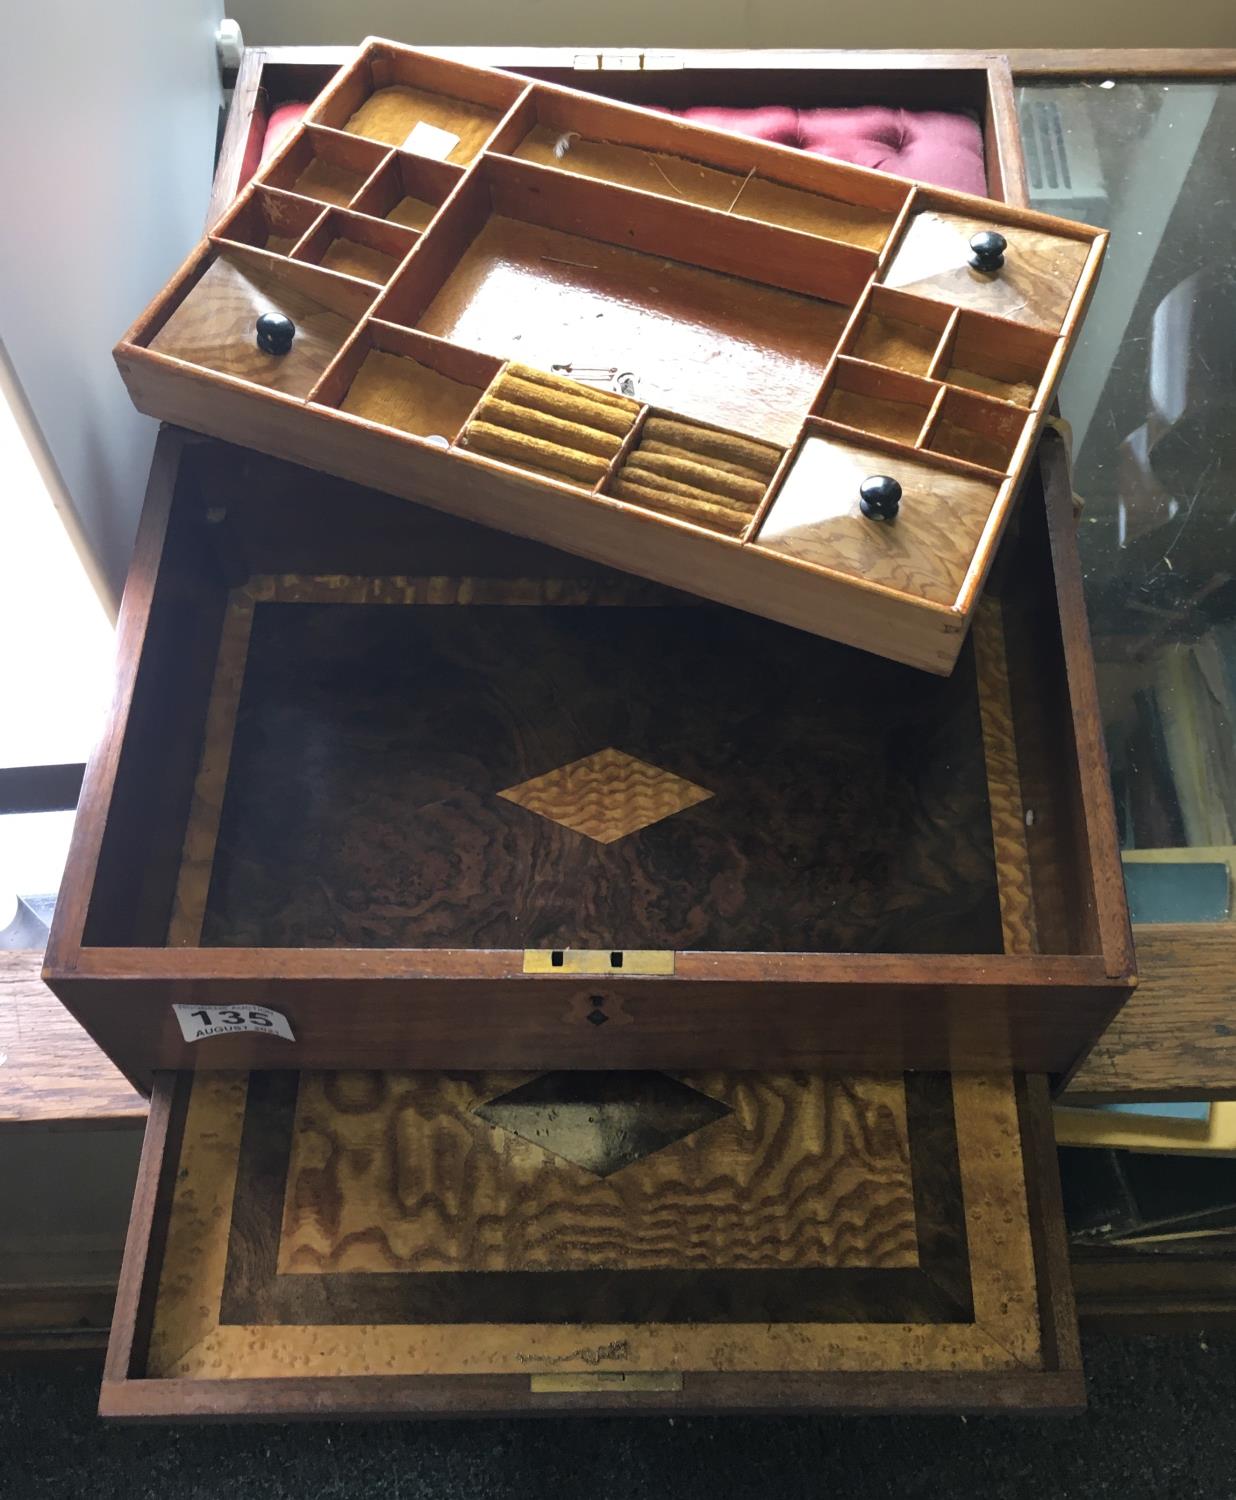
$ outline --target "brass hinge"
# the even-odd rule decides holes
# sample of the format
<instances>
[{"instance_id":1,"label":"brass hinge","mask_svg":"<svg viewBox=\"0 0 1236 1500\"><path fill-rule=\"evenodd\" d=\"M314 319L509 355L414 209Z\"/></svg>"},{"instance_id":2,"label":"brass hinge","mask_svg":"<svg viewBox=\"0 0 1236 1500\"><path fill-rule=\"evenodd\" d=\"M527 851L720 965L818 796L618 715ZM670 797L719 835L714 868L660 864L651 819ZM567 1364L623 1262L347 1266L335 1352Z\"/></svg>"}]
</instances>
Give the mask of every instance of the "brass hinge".
<instances>
[{"instance_id":1,"label":"brass hinge","mask_svg":"<svg viewBox=\"0 0 1236 1500\"><path fill-rule=\"evenodd\" d=\"M545 950L529 949L524 951L522 972L530 974L607 976L647 975L674 975L676 953L671 950L579 950L565 949Z\"/></svg>"},{"instance_id":2,"label":"brass hinge","mask_svg":"<svg viewBox=\"0 0 1236 1500\"><path fill-rule=\"evenodd\" d=\"M586 53L576 53L573 58L573 70L578 71L662 71L682 68L684 64L681 54L666 51L654 52L642 52L626 50L611 50Z\"/></svg>"},{"instance_id":3,"label":"brass hinge","mask_svg":"<svg viewBox=\"0 0 1236 1500\"><path fill-rule=\"evenodd\" d=\"M577 1374L535 1374L530 1376L531 1394L623 1392L627 1393L680 1392L683 1386L683 1375L679 1372L590 1372Z\"/></svg>"}]
</instances>

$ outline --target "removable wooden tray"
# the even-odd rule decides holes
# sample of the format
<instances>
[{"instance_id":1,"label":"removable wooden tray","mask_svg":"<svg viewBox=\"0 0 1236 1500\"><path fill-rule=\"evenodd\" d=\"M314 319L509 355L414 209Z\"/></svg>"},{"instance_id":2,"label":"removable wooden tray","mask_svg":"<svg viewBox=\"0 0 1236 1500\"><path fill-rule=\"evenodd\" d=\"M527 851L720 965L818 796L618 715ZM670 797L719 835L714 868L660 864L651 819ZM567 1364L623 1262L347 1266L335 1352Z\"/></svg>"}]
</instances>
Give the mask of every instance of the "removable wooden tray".
<instances>
[{"instance_id":1,"label":"removable wooden tray","mask_svg":"<svg viewBox=\"0 0 1236 1500\"><path fill-rule=\"evenodd\" d=\"M1066 469L1046 501L1036 475L956 672L943 679L245 450L168 431L162 436L123 616L118 711L89 771L48 953L48 982L129 1077L147 1086L156 1067L803 1067L1069 1070L1129 993L1133 971L1087 649ZM294 1039L239 1033L186 1042L171 1006L256 1002L285 1014Z\"/></svg>"},{"instance_id":2,"label":"removable wooden tray","mask_svg":"<svg viewBox=\"0 0 1236 1500\"><path fill-rule=\"evenodd\" d=\"M685 124L660 114L369 40L117 348L117 361L139 408L941 674L951 670L973 617L1016 491L1098 273L1104 232ZM564 375L556 417L512 399L511 364ZM288 315L299 330L290 353L278 357L255 347L254 321L267 310ZM896 520L870 519L860 508L859 485L878 474L902 485ZM968 266L970 235L996 228L1009 240L1004 269L986 274ZM635 393L602 442L592 424L598 385ZM757 462L742 457L753 441L766 446Z\"/></svg>"},{"instance_id":3,"label":"removable wooden tray","mask_svg":"<svg viewBox=\"0 0 1236 1500\"><path fill-rule=\"evenodd\" d=\"M540 1072L532 1073L283 1073L163 1075L154 1093L100 1402L103 1415L122 1418L301 1417L759 1410L1076 1410L1084 1397L1046 1092L1041 1079L935 1074L880 1076Z\"/></svg>"}]
</instances>

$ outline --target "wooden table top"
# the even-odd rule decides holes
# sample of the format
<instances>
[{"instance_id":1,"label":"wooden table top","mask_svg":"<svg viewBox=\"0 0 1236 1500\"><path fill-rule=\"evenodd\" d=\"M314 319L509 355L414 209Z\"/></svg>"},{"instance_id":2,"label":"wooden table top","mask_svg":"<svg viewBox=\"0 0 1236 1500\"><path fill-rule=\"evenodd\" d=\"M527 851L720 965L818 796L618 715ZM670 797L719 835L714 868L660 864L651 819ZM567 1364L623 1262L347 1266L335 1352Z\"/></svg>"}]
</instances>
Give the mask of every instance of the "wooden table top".
<instances>
[{"instance_id":1,"label":"wooden table top","mask_svg":"<svg viewBox=\"0 0 1236 1500\"><path fill-rule=\"evenodd\" d=\"M43 956L40 950L0 951L0 1129L29 1125L107 1128L141 1127L146 1117L146 1103L45 986L40 977Z\"/></svg>"}]
</instances>

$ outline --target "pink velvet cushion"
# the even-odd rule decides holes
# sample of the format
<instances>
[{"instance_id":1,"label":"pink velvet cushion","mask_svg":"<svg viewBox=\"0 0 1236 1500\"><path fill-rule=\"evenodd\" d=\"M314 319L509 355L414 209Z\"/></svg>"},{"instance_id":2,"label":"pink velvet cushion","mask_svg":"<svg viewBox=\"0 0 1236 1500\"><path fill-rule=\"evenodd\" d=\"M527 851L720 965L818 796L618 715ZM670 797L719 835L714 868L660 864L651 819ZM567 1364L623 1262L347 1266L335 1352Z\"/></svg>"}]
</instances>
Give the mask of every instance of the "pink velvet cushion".
<instances>
[{"instance_id":1,"label":"pink velvet cushion","mask_svg":"<svg viewBox=\"0 0 1236 1500\"><path fill-rule=\"evenodd\" d=\"M695 107L671 112L696 124L746 135L956 190L979 194L986 193L982 131L976 121L961 113L896 109L881 107L798 109L774 105L754 108Z\"/></svg>"}]
</instances>

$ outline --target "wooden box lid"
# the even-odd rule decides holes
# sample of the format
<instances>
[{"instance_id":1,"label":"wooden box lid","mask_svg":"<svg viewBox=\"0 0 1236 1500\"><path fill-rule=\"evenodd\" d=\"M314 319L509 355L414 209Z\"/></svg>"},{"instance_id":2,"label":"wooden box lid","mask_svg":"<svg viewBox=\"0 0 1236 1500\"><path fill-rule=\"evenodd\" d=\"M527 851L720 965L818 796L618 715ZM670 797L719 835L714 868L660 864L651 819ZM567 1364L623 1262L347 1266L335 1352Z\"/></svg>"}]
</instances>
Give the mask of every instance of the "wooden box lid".
<instances>
[{"instance_id":1,"label":"wooden box lid","mask_svg":"<svg viewBox=\"0 0 1236 1500\"><path fill-rule=\"evenodd\" d=\"M951 671L1096 277L1107 236L1099 230L687 124L657 113L369 39L116 349L135 404L159 417L287 457L941 674Z\"/></svg>"}]
</instances>

